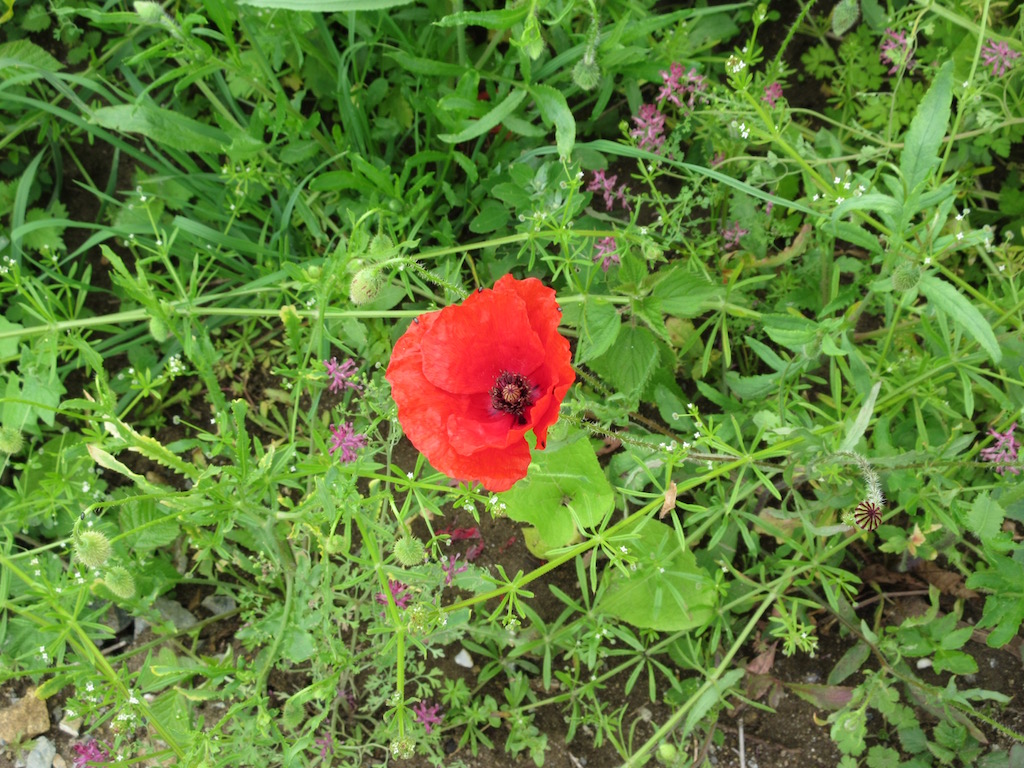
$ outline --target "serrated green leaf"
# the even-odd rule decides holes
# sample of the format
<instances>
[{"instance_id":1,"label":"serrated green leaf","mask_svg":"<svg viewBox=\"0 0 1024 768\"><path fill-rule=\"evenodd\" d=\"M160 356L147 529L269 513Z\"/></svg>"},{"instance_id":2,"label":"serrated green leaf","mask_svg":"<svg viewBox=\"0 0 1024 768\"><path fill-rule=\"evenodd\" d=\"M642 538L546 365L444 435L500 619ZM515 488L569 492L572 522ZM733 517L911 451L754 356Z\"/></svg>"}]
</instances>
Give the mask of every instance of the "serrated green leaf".
<instances>
[{"instance_id":1,"label":"serrated green leaf","mask_svg":"<svg viewBox=\"0 0 1024 768\"><path fill-rule=\"evenodd\" d=\"M920 278L919 287L921 293L927 297L930 303L945 314L982 347L989 356L993 363L999 363L1002 358L1002 353L991 326L978 309L952 285L930 273L926 273Z\"/></svg>"},{"instance_id":2,"label":"serrated green leaf","mask_svg":"<svg viewBox=\"0 0 1024 768\"><path fill-rule=\"evenodd\" d=\"M659 349L657 340L649 328L626 326L621 327L615 344L605 353L592 361L591 365L598 374L616 390L630 400L637 399L653 374L659 361Z\"/></svg>"},{"instance_id":3,"label":"serrated green leaf","mask_svg":"<svg viewBox=\"0 0 1024 768\"><path fill-rule=\"evenodd\" d=\"M601 355L609 349L617 337L621 326L621 319L615 306L605 301L591 300L583 303L580 310L579 333L579 343L577 347L577 363L584 363Z\"/></svg>"},{"instance_id":4,"label":"serrated green leaf","mask_svg":"<svg viewBox=\"0 0 1024 768\"><path fill-rule=\"evenodd\" d=\"M766 334L775 342L794 351L803 351L804 346L815 340L819 331L818 323L802 316L785 314L762 315L762 323Z\"/></svg>"},{"instance_id":5,"label":"serrated green leaf","mask_svg":"<svg viewBox=\"0 0 1024 768\"><path fill-rule=\"evenodd\" d=\"M987 491L980 494L966 513L968 529L983 542L993 539L1000 532L1005 515L1003 508L995 501L991 499Z\"/></svg>"},{"instance_id":6,"label":"serrated green leaf","mask_svg":"<svg viewBox=\"0 0 1024 768\"><path fill-rule=\"evenodd\" d=\"M497 201L488 199L483 202L479 211L469 224L470 231L476 234L484 234L493 232L505 226L511 217L508 206Z\"/></svg>"},{"instance_id":7,"label":"serrated green leaf","mask_svg":"<svg viewBox=\"0 0 1024 768\"><path fill-rule=\"evenodd\" d=\"M137 554L147 550L154 550L172 543L179 535L180 529L175 517L171 515L165 507L159 507L151 497L131 501L125 505L120 515L120 523L122 531L122 537L128 547Z\"/></svg>"},{"instance_id":8,"label":"serrated green leaf","mask_svg":"<svg viewBox=\"0 0 1024 768\"><path fill-rule=\"evenodd\" d=\"M45 72L58 72L63 68L62 64L44 49L28 40L17 40L0 44L0 72L5 78L13 75L13 70Z\"/></svg>"},{"instance_id":9,"label":"serrated green leaf","mask_svg":"<svg viewBox=\"0 0 1024 768\"><path fill-rule=\"evenodd\" d=\"M939 151L950 119L953 81L953 61L946 61L936 75L934 80L919 104L911 123L904 137L904 146L900 160L900 168L906 189L910 191L918 187L939 163Z\"/></svg>"},{"instance_id":10,"label":"serrated green leaf","mask_svg":"<svg viewBox=\"0 0 1024 768\"><path fill-rule=\"evenodd\" d=\"M958 650L938 650L933 657L933 669L935 673L949 672L959 675L975 674L979 671L977 664L973 657L968 654Z\"/></svg>"},{"instance_id":11,"label":"serrated green leaf","mask_svg":"<svg viewBox=\"0 0 1024 768\"><path fill-rule=\"evenodd\" d=\"M652 294L659 302L664 313L679 318L694 318L720 303L725 293L723 286L714 284L702 274L690 272L678 265L662 269L656 276Z\"/></svg>"}]
</instances>

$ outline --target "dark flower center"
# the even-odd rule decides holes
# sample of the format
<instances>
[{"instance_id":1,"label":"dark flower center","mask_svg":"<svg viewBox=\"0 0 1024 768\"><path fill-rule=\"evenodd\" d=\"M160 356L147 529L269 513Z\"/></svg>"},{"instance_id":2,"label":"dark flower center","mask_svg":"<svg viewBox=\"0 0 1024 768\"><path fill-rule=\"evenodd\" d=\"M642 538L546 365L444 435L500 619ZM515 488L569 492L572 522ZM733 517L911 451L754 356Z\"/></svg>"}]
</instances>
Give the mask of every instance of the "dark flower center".
<instances>
[{"instance_id":1,"label":"dark flower center","mask_svg":"<svg viewBox=\"0 0 1024 768\"><path fill-rule=\"evenodd\" d=\"M521 374L503 371L498 377L490 391L493 408L497 410L513 415L519 424L526 423L525 409L533 404L532 385L527 377Z\"/></svg>"}]
</instances>

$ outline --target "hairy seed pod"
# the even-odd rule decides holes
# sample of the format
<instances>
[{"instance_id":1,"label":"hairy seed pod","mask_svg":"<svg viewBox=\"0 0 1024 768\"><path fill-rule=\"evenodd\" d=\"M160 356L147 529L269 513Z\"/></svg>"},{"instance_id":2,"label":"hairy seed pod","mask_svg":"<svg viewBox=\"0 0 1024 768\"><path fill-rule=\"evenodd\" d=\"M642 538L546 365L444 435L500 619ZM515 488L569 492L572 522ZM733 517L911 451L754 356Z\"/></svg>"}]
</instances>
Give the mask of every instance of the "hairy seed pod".
<instances>
[{"instance_id":1,"label":"hairy seed pod","mask_svg":"<svg viewBox=\"0 0 1024 768\"><path fill-rule=\"evenodd\" d=\"M113 566L105 571L104 576L102 581L114 595L123 599L131 598L135 593L135 582L128 570L121 566Z\"/></svg>"},{"instance_id":2,"label":"hairy seed pod","mask_svg":"<svg viewBox=\"0 0 1024 768\"><path fill-rule=\"evenodd\" d=\"M378 297L383 286L383 280L377 269L369 267L359 270L354 276L349 287L349 297L352 303L357 306L367 304Z\"/></svg>"},{"instance_id":3,"label":"hairy seed pod","mask_svg":"<svg viewBox=\"0 0 1024 768\"><path fill-rule=\"evenodd\" d=\"M412 536L404 536L393 544L393 551L397 561L402 565L406 567L410 567L422 563L426 555L426 551L422 542L418 539Z\"/></svg>"},{"instance_id":4,"label":"hairy seed pod","mask_svg":"<svg viewBox=\"0 0 1024 768\"><path fill-rule=\"evenodd\" d=\"M110 541L103 533L93 530L86 530L75 536L73 546L75 558L88 567L94 569L102 567L110 559L112 552L112 547Z\"/></svg>"},{"instance_id":5,"label":"hairy seed pod","mask_svg":"<svg viewBox=\"0 0 1024 768\"><path fill-rule=\"evenodd\" d=\"M572 77L575 84L583 90L589 91L596 87L600 82L601 78L601 70L595 58L591 55L585 54L583 58L579 60L572 70Z\"/></svg>"},{"instance_id":6,"label":"hairy seed pod","mask_svg":"<svg viewBox=\"0 0 1024 768\"><path fill-rule=\"evenodd\" d=\"M24 438L20 430L10 427L0 427L0 452L12 455L20 452L24 446Z\"/></svg>"}]
</instances>

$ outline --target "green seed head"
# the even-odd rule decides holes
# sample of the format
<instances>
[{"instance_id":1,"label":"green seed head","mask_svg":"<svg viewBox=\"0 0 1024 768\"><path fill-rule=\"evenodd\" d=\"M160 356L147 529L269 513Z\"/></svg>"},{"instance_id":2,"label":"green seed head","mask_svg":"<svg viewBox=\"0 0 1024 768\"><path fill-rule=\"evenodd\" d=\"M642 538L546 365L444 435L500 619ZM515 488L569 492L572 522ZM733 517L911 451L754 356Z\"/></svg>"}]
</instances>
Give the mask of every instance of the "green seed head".
<instances>
[{"instance_id":1,"label":"green seed head","mask_svg":"<svg viewBox=\"0 0 1024 768\"><path fill-rule=\"evenodd\" d=\"M19 453L22 449L24 445L24 439L22 433L18 430L11 427L0 427L0 452L6 453L11 455Z\"/></svg>"},{"instance_id":2,"label":"green seed head","mask_svg":"<svg viewBox=\"0 0 1024 768\"><path fill-rule=\"evenodd\" d=\"M100 568L108 561L112 553L112 547L110 541L103 533L93 530L86 530L75 537L73 545L75 558L90 568Z\"/></svg>"},{"instance_id":3,"label":"green seed head","mask_svg":"<svg viewBox=\"0 0 1024 768\"><path fill-rule=\"evenodd\" d=\"M394 543L393 550L395 557L400 564L405 567L409 567L420 564L424 561L426 554L425 548L422 542L417 538L410 536L405 536Z\"/></svg>"},{"instance_id":4,"label":"green seed head","mask_svg":"<svg viewBox=\"0 0 1024 768\"><path fill-rule=\"evenodd\" d=\"M130 573L123 566L114 566L106 570L104 575L103 582L114 595L123 599L131 598L135 593L135 585L134 580Z\"/></svg>"}]
</instances>

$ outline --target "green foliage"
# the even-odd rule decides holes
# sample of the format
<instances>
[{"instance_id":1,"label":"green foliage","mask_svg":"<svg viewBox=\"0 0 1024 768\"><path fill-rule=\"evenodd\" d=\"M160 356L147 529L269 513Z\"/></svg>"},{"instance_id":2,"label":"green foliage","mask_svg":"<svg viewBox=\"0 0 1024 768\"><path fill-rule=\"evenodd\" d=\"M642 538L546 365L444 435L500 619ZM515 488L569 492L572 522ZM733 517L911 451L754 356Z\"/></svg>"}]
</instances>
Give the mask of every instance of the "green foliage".
<instances>
[{"instance_id":1,"label":"green foliage","mask_svg":"<svg viewBox=\"0 0 1024 768\"><path fill-rule=\"evenodd\" d=\"M1024 137L1021 62L1009 55L999 75L983 47L997 40L1020 52L1012 17L942 2L885 8L873 0L783 9L739 4L680 9L548 0L469 6L399 0L254 0L174 6L36 2L0 5L6 42L0 43L0 307L0 681L40 685L127 760L153 758L192 766L365 764L418 754L434 765L451 764L445 745L545 765L552 738L589 739L627 766L678 759L717 739L720 712L756 700L749 661L775 641L784 655L815 655L828 625L848 644L825 683L779 682L825 711L842 766L1011 765L1014 753L989 749L982 725L1020 742L999 719L1007 695L975 687L977 640L1008 647L1024 623L1024 500L1013 431L1024 415L1021 180L1010 162ZM510 274L536 277L556 290L578 380L526 478L501 495L447 483L405 442L383 374L402 325ZM938 574L924 617L864 612L864 566L907 571L924 561ZM153 634L128 649L113 645L119 614L145 621ZM901 34L903 70L890 74L879 47ZM475 666L441 671L440 654L463 647ZM653 703L648 723L624 699L638 691ZM527 550L490 537L504 525L526 540ZM353 459L339 449L343 426L359 437Z\"/></svg>"}]
</instances>

